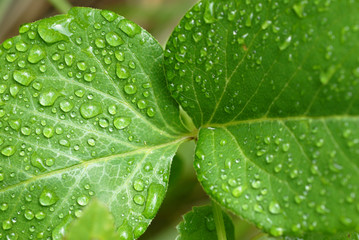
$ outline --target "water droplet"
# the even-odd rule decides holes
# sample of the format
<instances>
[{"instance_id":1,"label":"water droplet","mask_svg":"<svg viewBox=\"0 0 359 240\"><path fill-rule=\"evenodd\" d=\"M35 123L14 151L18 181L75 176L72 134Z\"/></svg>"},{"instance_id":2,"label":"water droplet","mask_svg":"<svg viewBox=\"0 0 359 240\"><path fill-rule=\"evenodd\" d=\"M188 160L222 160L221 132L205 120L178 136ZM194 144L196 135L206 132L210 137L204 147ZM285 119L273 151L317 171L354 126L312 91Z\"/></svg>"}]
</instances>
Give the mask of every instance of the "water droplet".
<instances>
[{"instance_id":1,"label":"water droplet","mask_svg":"<svg viewBox=\"0 0 359 240\"><path fill-rule=\"evenodd\" d=\"M6 211L8 208L8 204L6 203L2 203L0 206L0 210L2 211Z\"/></svg>"},{"instance_id":2,"label":"water droplet","mask_svg":"<svg viewBox=\"0 0 359 240\"><path fill-rule=\"evenodd\" d=\"M39 103L43 106L51 106L55 103L56 99L61 95L53 88L50 88L45 90L40 94L39 99Z\"/></svg>"},{"instance_id":3,"label":"water droplet","mask_svg":"<svg viewBox=\"0 0 359 240\"><path fill-rule=\"evenodd\" d=\"M144 190L144 184L143 180L139 179L136 179L133 184L133 188L137 191L140 192Z\"/></svg>"},{"instance_id":4,"label":"water droplet","mask_svg":"<svg viewBox=\"0 0 359 240\"><path fill-rule=\"evenodd\" d=\"M105 37L105 38L107 42L110 46L116 47L124 43L124 41L117 33L113 32L108 32Z\"/></svg>"},{"instance_id":5,"label":"water droplet","mask_svg":"<svg viewBox=\"0 0 359 240\"><path fill-rule=\"evenodd\" d=\"M124 240L130 240L134 239L133 231L129 224L128 224L125 222L118 228L117 232L119 236L119 239Z\"/></svg>"},{"instance_id":6,"label":"water droplet","mask_svg":"<svg viewBox=\"0 0 359 240\"><path fill-rule=\"evenodd\" d=\"M118 26L124 33L130 37L133 37L141 32L141 28L137 25L131 21L126 19L122 19L119 24Z\"/></svg>"},{"instance_id":7,"label":"water droplet","mask_svg":"<svg viewBox=\"0 0 359 240\"><path fill-rule=\"evenodd\" d=\"M118 78L123 79L128 79L126 78L130 77L130 75L129 70L125 67L119 64L117 64L116 69L116 76L117 74Z\"/></svg>"},{"instance_id":8,"label":"water droplet","mask_svg":"<svg viewBox=\"0 0 359 240\"><path fill-rule=\"evenodd\" d=\"M68 28L69 25L72 19L67 15L60 15L50 18L45 21L41 21L39 25L37 30L40 36L45 42L49 43L53 43L58 42L62 40L68 40L68 36L72 35L71 34Z\"/></svg>"},{"instance_id":9,"label":"water droplet","mask_svg":"<svg viewBox=\"0 0 359 240\"><path fill-rule=\"evenodd\" d=\"M34 64L38 62L43 59L46 55L46 54L43 48L37 45L35 45L29 50L28 60L30 63L34 63Z\"/></svg>"},{"instance_id":10,"label":"water droplet","mask_svg":"<svg viewBox=\"0 0 359 240\"><path fill-rule=\"evenodd\" d=\"M2 222L2 226L3 230L8 230L12 228L12 224L11 220L5 220Z\"/></svg>"},{"instance_id":11,"label":"water droplet","mask_svg":"<svg viewBox=\"0 0 359 240\"><path fill-rule=\"evenodd\" d=\"M327 71L321 71L320 74L320 82L324 85L326 85L332 77L337 70L338 68L338 66L333 65L329 67Z\"/></svg>"},{"instance_id":12,"label":"water droplet","mask_svg":"<svg viewBox=\"0 0 359 240\"><path fill-rule=\"evenodd\" d=\"M143 99L142 99L138 101L137 104L137 105L139 109L143 109L147 107L147 101Z\"/></svg>"},{"instance_id":13,"label":"water droplet","mask_svg":"<svg viewBox=\"0 0 359 240\"><path fill-rule=\"evenodd\" d=\"M22 127L21 129L21 133L26 136L29 136L31 133L31 129L28 127Z\"/></svg>"},{"instance_id":14,"label":"water droplet","mask_svg":"<svg viewBox=\"0 0 359 240\"><path fill-rule=\"evenodd\" d=\"M96 144L95 140L93 138L89 138L91 139L88 139L87 143L89 144L87 145L93 146L97 145Z\"/></svg>"},{"instance_id":15,"label":"water droplet","mask_svg":"<svg viewBox=\"0 0 359 240\"><path fill-rule=\"evenodd\" d=\"M72 66L72 65L74 61L74 55L70 54L65 54L65 57L64 57L66 65L68 66Z\"/></svg>"},{"instance_id":16,"label":"water droplet","mask_svg":"<svg viewBox=\"0 0 359 240\"><path fill-rule=\"evenodd\" d=\"M77 68L81 71L85 71L87 68L87 64L85 62L81 61L77 63Z\"/></svg>"},{"instance_id":17,"label":"water droplet","mask_svg":"<svg viewBox=\"0 0 359 240\"><path fill-rule=\"evenodd\" d=\"M282 51L288 48L292 40L292 36L288 36L285 40L279 47L280 50Z\"/></svg>"},{"instance_id":18,"label":"water droplet","mask_svg":"<svg viewBox=\"0 0 359 240\"><path fill-rule=\"evenodd\" d=\"M59 105L60 105L60 109L65 112L67 113L68 112L72 110L74 106L74 105L71 101L67 100L62 100L64 101L61 101Z\"/></svg>"},{"instance_id":19,"label":"water droplet","mask_svg":"<svg viewBox=\"0 0 359 240\"><path fill-rule=\"evenodd\" d=\"M90 199L86 196L82 196L77 198L77 203L81 206L86 206L88 204L89 200Z\"/></svg>"},{"instance_id":20,"label":"water droplet","mask_svg":"<svg viewBox=\"0 0 359 240\"><path fill-rule=\"evenodd\" d=\"M270 230L270 234L276 237L283 235L284 229L280 227L278 227L272 226Z\"/></svg>"},{"instance_id":21,"label":"water droplet","mask_svg":"<svg viewBox=\"0 0 359 240\"><path fill-rule=\"evenodd\" d=\"M113 12L108 10L103 10L102 9L101 14L108 22L110 22L114 21L117 17L116 13Z\"/></svg>"},{"instance_id":22,"label":"water droplet","mask_svg":"<svg viewBox=\"0 0 359 240\"><path fill-rule=\"evenodd\" d=\"M278 202L276 201L271 201L269 205L269 212L273 214L279 214L281 212L281 208Z\"/></svg>"},{"instance_id":23,"label":"water droplet","mask_svg":"<svg viewBox=\"0 0 359 240\"><path fill-rule=\"evenodd\" d=\"M136 93L137 92L137 88L136 85L132 84L127 84L124 86L124 90L127 94L131 95Z\"/></svg>"},{"instance_id":24,"label":"water droplet","mask_svg":"<svg viewBox=\"0 0 359 240\"><path fill-rule=\"evenodd\" d=\"M39 212L38 211L35 215L35 218L39 220L41 220L45 218L46 217L46 213L42 211Z\"/></svg>"},{"instance_id":25,"label":"water droplet","mask_svg":"<svg viewBox=\"0 0 359 240\"><path fill-rule=\"evenodd\" d=\"M41 194L39 198L39 201L42 206L50 206L54 204L58 201L58 197L57 196L54 192L50 190L46 187L45 187Z\"/></svg>"},{"instance_id":26,"label":"water droplet","mask_svg":"<svg viewBox=\"0 0 359 240\"><path fill-rule=\"evenodd\" d=\"M239 186L235 188L232 190L232 195L237 198L241 196L244 191L243 187L241 186Z\"/></svg>"},{"instance_id":27,"label":"water droplet","mask_svg":"<svg viewBox=\"0 0 359 240\"><path fill-rule=\"evenodd\" d=\"M26 210L24 214L25 218L28 220L32 220L33 219L35 215L34 214L31 210Z\"/></svg>"},{"instance_id":28,"label":"water droplet","mask_svg":"<svg viewBox=\"0 0 359 240\"><path fill-rule=\"evenodd\" d=\"M204 21L209 24L214 23L216 20L214 13L214 9L215 3L213 2L206 2L206 5L205 10L203 16Z\"/></svg>"},{"instance_id":29,"label":"water droplet","mask_svg":"<svg viewBox=\"0 0 359 240\"><path fill-rule=\"evenodd\" d=\"M43 135L47 138L51 138L54 134L55 131L53 127L47 126L48 127L44 127L43 131Z\"/></svg>"},{"instance_id":30,"label":"water droplet","mask_svg":"<svg viewBox=\"0 0 359 240\"><path fill-rule=\"evenodd\" d=\"M122 117L118 117L114 119L114 126L118 129L120 130L125 128L129 126L132 120L130 119L132 118Z\"/></svg>"},{"instance_id":31,"label":"water droplet","mask_svg":"<svg viewBox=\"0 0 359 240\"><path fill-rule=\"evenodd\" d=\"M31 165L37 168L41 171L45 171L46 169L45 164L43 160L37 153L33 153L31 156Z\"/></svg>"},{"instance_id":32,"label":"water droplet","mask_svg":"<svg viewBox=\"0 0 359 240\"><path fill-rule=\"evenodd\" d=\"M156 113L155 109L151 107L149 107L146 112L149 117L154 117L154 116Z\"/></svg>"},{"instance_id":33,"label":"water droplet","mask_svg":"<svg viewBox=\"0 0 359 240\"><path fill-rule=\"evenodd\" d=\"M88 119L92 118L102 113L102 108L100 104L96 102L85 102L87 103L83 103L80 108L80 114L81 114L83 118Z\"/></svg>"},{"instance_id":34,"label":"water droplet","mask_svg":"<svg viewBox=\"0 0 359 240\"><path fill-rule=\"evenodd\" d=\"M12 129L16 131L18 131L20 129L21 125L21 119L11 119L10 121L9 119L9 124Z\"/></svg>"},{"instance_id":35,"label":"water droplet","mask_svg":"<svg viewBox=\"0 0 359 240\"><path fill-rule=\"evenodd\" d=\"M294 4L292 8L296 14L299 18L303 18L305 17L304 14L304 9L306 2L304 1L299 2L301 3Z\"/></svg>"},{"instance_id":36,"label":"water droplet","mask_svg":"<svg viewBox=\"0 0 359 240\"><path fill-rule=\"evenodd\" d=\"M29 85L35 78L34 74L29 70L25 69L20 69L22 70L15 70L13 74L13 76L14 80L24 86L29 86Z\"/></svg>"},{"instance_id":37,"label":"water droplet","mask_svg":"<svg viewBox=\"0 0 359 240\"><path fill-rule=\"evenodd\" d=\"M262 29L264 30L268 28L272 23L272 21L268 20L266 20L266 22L265 20L261 26Z\"/></svg>"},{"instance_id":38,"label":"water droplet","mask_svg":"<svg viewBox=\"0 0 359 240\"><path fill-rule=\"evenodd\" d=\"M153 183L152 182L148 189L147 197L145 205L145 208L142 214L145 218L150 219L154 218L160 206L165 195L165 191L166 191L165 187L159 184Z\"/></svg>"},{"instance_id":39,"label":"water droplet","mask_svg":"<svg viewBox=\"0 0 359 240\"><path fill-rule=\"evenodd\" d=\"M3 149L2 147L1 154L8 157L9 157L15 154L16 150L16 147L11 145L7 146L6 145Z\"/></svg>"},{"instance_id":40,"label":"water droplet","mask_svg":"<svg viewBox=\"0 0 359 240\"><path fill-rule=\"evenodd\" d=\"M68 225L72 222L73 218L71 215L67 215L60 223L59 225L58 225L53 229L51 237L52 237L52 240L63 240L65 235L66 230Z\"/></svg>"},{"instance_id":41,"label":"water droplet","mask_svg":"<svg viewBox=\"0 0 359 240\"><path fill-rule=\"evenodd\" d=\"M105 40L101 38L97 38L95 41L95 45L99 48L105 48L106 46Z\"/></svg>"},{"instance_id":42,"label":"water droplet","mask_svg":"<svg viewBox=\"0 0 359 240\"><path fill-rule=\"evenodd\" d=\"M145 200L144 196L137 194L136 194L133 199L134 202L139 205L143 205L145 201Z\"/></svg>"}]
</instances>

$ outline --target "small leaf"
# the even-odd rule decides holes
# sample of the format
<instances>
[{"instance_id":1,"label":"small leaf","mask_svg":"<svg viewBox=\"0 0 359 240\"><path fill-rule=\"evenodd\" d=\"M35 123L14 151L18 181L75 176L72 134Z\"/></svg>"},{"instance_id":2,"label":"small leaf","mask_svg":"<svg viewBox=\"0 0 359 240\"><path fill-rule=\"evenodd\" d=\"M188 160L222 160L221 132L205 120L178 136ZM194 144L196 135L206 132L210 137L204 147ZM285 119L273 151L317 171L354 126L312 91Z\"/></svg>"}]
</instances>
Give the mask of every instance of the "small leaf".
<instances>
[{"instance_id":1,"label":"small leaf","mask_svg":"<svg viewBox=\"0 0 359 240\"><path fill-rule=\"evenodd\" d=\"M179 233L178 240L195 240L199 239L214 240L218 240L214 218L211 206L202 206L200 207L193 207L192 211L188 212L183 216L183 220L177 227ZM223 216L226 233L228 240L234 240L234 229L233 224L231 220L228 215L223 212Z\"/></svg>"},{"instance_id":2,"label":"small leaf","mask_svg":"<svg viewBox=\"0 0 359 240\"><path fill-rule=\"evenodd\" d=\"M109 210L105 205L94 199L84 210L81 214L81 217L72 223L68 228L65 239L68 240L76 240L80 239L87 240L98 239L107 240L120 239L116 232L114 219Z\"/></svg>"},{"instance_id":3,"label":"small leaf","mask_svg":"<svg viewBox=\"0 0 359 240\"><path fill-rule=\"evenodd\" d=\"M171 161L179 144L188 138L188 130L181 124L179 107L171 97L167 89L163 71L163 50L150 34L135 24L112 12L85 8L73 8L69 13L23 25L20 29L20 35L5 41L0 48L0 225L0 236L7 239L50 238L61 239L65 229L82 209L95 197L104 203L114 217L116 229L130 238L137 238L144 232L159 208L167 189Z\"/></svg>"},{"instance_id":4,"label":"small leaf","mask_svg":"<svg viewBox=\"0 0 359 240\"><path fill-rule=\"evenodd\" d=\"M194 124L200 128L196 153L195 165L199 180L208 194L224 206L275 236L288 235L301 235L310 232L333 234L337 232L351 231L359 228L359 164L358 138L359 110L359 62L356 54L359 50L359 16L356 12L359 7L358 1L293 1L203 0L193 7L181 21L168 41L165 52L165 67L169 88L173 96L193 120ZM340 11L346 13L337 18Z\"/></svg>"}]
</instances>

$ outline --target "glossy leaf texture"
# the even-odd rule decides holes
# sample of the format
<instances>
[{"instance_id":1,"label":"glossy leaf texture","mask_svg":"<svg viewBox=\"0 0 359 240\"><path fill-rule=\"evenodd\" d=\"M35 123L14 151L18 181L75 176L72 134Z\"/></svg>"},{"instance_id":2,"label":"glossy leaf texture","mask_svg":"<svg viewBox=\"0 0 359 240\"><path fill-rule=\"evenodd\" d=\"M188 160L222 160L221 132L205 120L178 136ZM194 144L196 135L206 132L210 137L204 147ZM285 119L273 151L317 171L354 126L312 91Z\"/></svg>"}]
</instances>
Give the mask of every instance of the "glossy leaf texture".
<instances>
[{"instance_id":1,"label":"glossy leaf texture","mask_svg":"<svg viewBox=\"0 0 359 240\"><path fill-rule=\"evenodd\" d=\"M87 240L97 239L106 240L111 240L120 239L120 237L116 232L115 228L114 219L106 206L97 200L93 199L81 214L81 215L77 220L73 221L65 235L65 240L76 240L80 239ZM120 236L125 240L128 235L124 236Z\"/></svg>"},{"instance_id":2,"label":"glossy leaf texture","mask_svg":"<svg viewBox=\"0 0 359 240\"><path fill-rule=\"evenodd\" d=\"M163 50L150 34L132 22L110 11L85 8L74 8L66 15L61 15L24 25L20 29L20 35L4 42L0 48L0 231L0 238L12 239L43 238L61 239L65 228L82 210L94 196L105 204L114 216L116 228L131 239L139 237L145 230L159 208L167 188L171 160L178 146L186 137L187 131L180 122L178 106L167 91L163 70Z\"/></svg>"},{"instance_id":3,"label":"glossy leaf texture","mask_svg":"<svg viewBox=\"0 0 359 240\"><path fill-rule=\"evenodd\" d=\"M176 240L197 240L201 239L212 240L216 240L218 239L214 217L213 212L213 208L210 206L203 206L199 207L193 207L192 211L188 212L183 216L183 220L177 227L179 234ZM223 216L224 225L226 233L227 240L234 240L234 227L232 222L228 215L222 212Z\"/></svg>"},{"instance_id":4,"label":"glossy leaf texture","mask_svg":"<svg viewBox=\"0 0 359 240\"><path fill-rule=\"evenodd\" d=\"M340 1L297 1L203 0L196 5L184 17L168 41L165 54L165 69L171 93L193 119L196 126L201 128L198 138L195 165L199 180L208 194L225 207L251 221L273 235L302 235L307 232L321 232L332 233L356 229L359 225L359 173L359 127L359 60L356 53L359 49L359 15L355 13L359 7L359 2L350 0Z\"/></svg>"}]
</instances>

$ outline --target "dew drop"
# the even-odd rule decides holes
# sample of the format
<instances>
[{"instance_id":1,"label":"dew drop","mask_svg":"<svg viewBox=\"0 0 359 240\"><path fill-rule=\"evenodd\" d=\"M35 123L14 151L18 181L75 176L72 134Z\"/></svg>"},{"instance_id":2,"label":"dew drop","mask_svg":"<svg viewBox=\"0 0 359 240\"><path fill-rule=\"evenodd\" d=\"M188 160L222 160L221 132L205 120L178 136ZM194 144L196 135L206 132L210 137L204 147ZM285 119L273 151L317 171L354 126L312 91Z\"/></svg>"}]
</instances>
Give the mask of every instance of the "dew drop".
<instances>
[{"instance_id":1,"label":"dew drop","mask_svg":"<svg viewBox=\"0 0 359 240\"><path fill-rule=\"evenodd\" d=\"M110 46L116 47L124 43L124 41L117 33L113 32L108 32L105 37L105 38L107 42Z\"/></svg>"},{"instance_id":2,"label":"dew drop","mask_svg":"<svg viewBox=\"0 0 359 240\"><path fill-rule=\"evenodd\" d=\"M122 19L119 24L118 27L127 35L132 38L133 37L141 32L141 28L137 25L131 21L126 19Z\"/></svg>"},{"instance_id":3,"label":"dew drop","mask_svg":"<svg viewBox=\"0 0 359 240\"><path fill-rule=\"evenodd\" d=\"M25 218L28 220L32 220L33 219L35 215L34 214L31 210L26 210L24 214Z\"/></svg>"},{"instance_id":4,"label":"dew drop","mask_svg":"<svg viewBox=\"0 0 359 240\"><path fill-rule=\"evenodd\" d=\"M145 201L145 200L144 196L137 194L136 194L133 199L134 202L138 205L143 205Z\"/></svg>"},{"instance_id":5,"label":"dew drop","mask_svg":"<svg viewBox=\"0 0 359 240\"><path fill-rule=\"evenodd\" d=\"M288 48L292 40L292 36L288 36L285 40L279 47L280 50L282 51Z\"/></svg>"},{"instance_id":6,"label":"dew drop","mask_svg":"<svg viewBox=\"0 0 359 240\"><path fill-rule=\"evenodd\" d=\"M87 103L83 103L80 108L80 113L83 118L88 119L92 118L102 113L102 108L100 104L96 102L85 102Z\"/></svg>"},{"instance_id":7,"label":"dew drop","mask_svg":"<svg viewBox=\"0 0 359 240\"><path fill-rule=\"evenodd\" d=\"M131 122L131 118L123 117L118 117L114 119L114 126L118 129L120 130L125 128L129 126Z\"/></svg>"},{"instance_id":8,"label":"dew drop","mask_svg":"<svg viewBox=\"0 0 359 240\"><path fill-rule=\"evenodd\" d=\"M56 89L50 88L45 90L40 94L39 99L39 103L43 106L51 106L55 103L56 99L61 95L55 90Z\"/></svg>"},{"instance_id":9,"label":"dew drop","mask_svg":"<svg viewBox=\"0 0 359 240\"><path fill-rule=\"evenodd\" d=\"M165 191L166 191L165 187L160 184L152 183L151 184L148 189L147 197L145 205L145 208L142 214L145 218L150 219L154 218L156 214L165 195Z\"/></svg>"},{"instance_id":10,"label":"dew drop","mask_svg":"<svg viewBox=\"0 0 359 240\"><path fill-rule=\"evenodd\" d=\"M3 230L8 230L12 228L12 224L11 220L5 220L2 222L2 226Z\"/></svg>"},{"instance_id":11,"label":"dew drop","mask_svg":"<svg viewBox=\"0 0 359 240\"><path fill-rule=\"evenodd\" d=\"M137 191L140 192L144 190L144 184L143 180L139 179L136 179L133 184L133 188Z\"/></svg>"},{"instance_id":12,"label":"dew drop","mask_svg":"<svg viewBox=\"0 0 359 240\"><path fill-rule=\"evenodd\" d=\"M67 100L62 100L64 101L61 101L59 105L61 110L66 113L72 110L74 106L74 105L71 101Z\"/></svg>"},{"instance_id":13,"label":"dew drop","mask_svg":"<svg viewBox=\"0 0 359 240\"><path fill-rule=\"evenodd\" d=\"M118 228L117 232L119 236L119 239L124 240L130 240L134 239L133 231L129 224L128 224L125 222Z\"/></svg>"},{"instance_id":14,"label":"dew drop","mask_svg":"<svg viewBox=\"0 0 359 240\"><path fill-rule=\"evenodd\" d=\"M281 212L281 208L278 202L276 201L271 201L269 205L269 212L273 214L279 214Z\"/></svg>"},{"instance_id":15,"label":"dew drop","mask_svg":"<svg viewBox=\"0 0 359 240\"><path fill-rule=\"evenodd\" d=\"M1 154L8 157L9 157L15 154L16 150L16 147L11 145L7 146L6 145L3 149L2 147Z\"/></svg>"},{"instance_id":16,"label":"dew drop","mask_svg":"<svg viewBox=\"0 0 359 240\"><path fill-rule=\"evenodd\" d=\"M53 205L58 201L58 197L57 196L54 192L50 190L46 187L45 187L41 194L39 198L39 201L42 206L49 206Z\"/></svg>"},{"instance_id":17,"label":"dew drop","mask_svg":"<svg viewBox=\"0 0 359 240\"><path fill-rule=\"evenodd\" d=\"M72 65L74 61L74 55L70 54L65 54L65 57L64 57L66 65L68 66L72 66Z\"/></svg>"},{"instance_id":18,"label":"dew drop","mask_svg":"<svg viewBox=\"0 0 359 240\"><path fill-rule=\"evenodd\" d=\"M41 171L45 171L46 169L45 164L43 160L39 155L38 157L38 154L34 152L31 156L31 165L37 168Z\"/></svg>"},{"instance_id":19,"label":"dew drop","mask_svg":"<svg viewBox=\"0 0 359 240\"><path fill-rule=\"evenodd\" d=\"M114 21L117 17L116 13L113 12L108 10L103 10L102 9L101 14L108 22L110 22Z\"/></svg>"},{"instance_id":20,"label":"dew drop","mask_svg":"<svg viewBox=\"0 0 359 240\"><path fill-rule=\"evenodd\" d=\"M128 84L124 86L124 90L127 94L131 95L136 93L137 92L137 88L136 85L132 84Z\"/></svg>"},{"instance_id":21,"label":"dew drop","mask_svg":"<svg viewBox=\"0 0 359 240\"><path fill-rule=\"evenodd\" d=\"M29 70L25 69L20 69L22 70L15 70L13 74L13 76L14 80L24 86L29 86L30 84L35 78L34 74Z\"/></svg>"},{"instance_id":22,"label":"dew drop","mask_svg":"<svg viewBox=\"0 0 359 240\"><path fill-rule=\"evenodd\" d=\"M130 75L129 70L125 67L119 64L117 64L116 69L116 74L118 77L118 78L122 79L126 79L130 77Z\"/></svg>"},{"instance_id":23,"label":"dew drop","mask_svg":"<svg viewBox=\"0 0 359 240\"><path fill-rule=\"evenodd\" d=\"M86 206L88 204L89 200L90 199L86 196L81 196L77 198L77 203L81 206Z\"/></svg>"},{"instance_id":24,"label":"dew drop","mask_svg":"<svg viewBox=\"0 0 359 240\"><path fill-rule=\"evenodd\" d=\"M243 187L241 186L239 186L235 188L232 190L232 195L237 198L241 196L244 191Z\"/></svg>"},{"instance_id":25,"label":"dew drop","mask_svg":"<svg viewBox=\"0 0 359 240\"><path fill-rule=\"evenodd\" d=\"M37 45L34 45L30 50L29 52L28 59L29 62L34 64L37 63L43 59L46 55L45 50L41 47Z\"/></svg>"}]
</instances>

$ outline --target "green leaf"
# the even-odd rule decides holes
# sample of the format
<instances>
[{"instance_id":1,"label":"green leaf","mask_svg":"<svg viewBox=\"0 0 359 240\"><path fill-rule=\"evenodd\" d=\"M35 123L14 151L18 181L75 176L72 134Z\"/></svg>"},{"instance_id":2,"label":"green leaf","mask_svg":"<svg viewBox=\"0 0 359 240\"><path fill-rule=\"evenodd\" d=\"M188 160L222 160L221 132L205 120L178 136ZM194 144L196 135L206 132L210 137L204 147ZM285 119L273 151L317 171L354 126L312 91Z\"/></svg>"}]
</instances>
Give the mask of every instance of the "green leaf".
<instances>
[{"instance_id":1,"label":"green leaf","mask_svg":"<svg viewBox=\"0 0 359 240\"><path fill-rule=\"evenodd\" d=\"M158 210L166 192L171 161L179 144L188 138L187 130L182 125L178 106L167 91L163 70L163 50L150 34L135 24L109 11L84 8L74 8L66 15L61 15L24 25L20 29L20 35L4 42L0 48L0 218L0 235L4 238L46 238L61 239L64 228L94 196L106 205L115 218L115 226L131 239L139 237L145 230Z\"/></svg>"},{"instance_id":2,"label":"green leaf","mask_svg":"<svg viewBox=\"0 0 359 240\"><path fill-rule=\"evenodd\" d=\"M84 210L80 218L75 221L70 225L67 233L65 239L70 240L76 240L80 239L87 240L98 239L109 240L118 239L120 238L116 233L114 221L113 217L106 206L97 200L95 198Z\"/></svg>"},{"instance_id":3,"label":"green leaf","mask_svg":"<svg viewBox=\"0 0 359 240\"><path fill-rule=\"evenodd\" d=\"M359 60L356 53L359 49L359 16L356 12L359 7L359 1L277 1L205 0L200 2L189 11L174 31L167 44L165 55L165 69L171 93L193 120L196 127L201 127L196 154L195 166L201 183L208 194L227 208L249 220L273 235L302 235L307 232L317 232L334 233L340 231L350 231L359 227L359 173L358 129L359 119Z\"/></svg>"},{"instance_id":4,"label":"green leaf","mask_svg":"<svg viewBox=\"0 0 359 240\"><path fill-rule=\"evenodd\" d=\"M192 211L188 212L183 216L183 220L177 227L179 233L178 240L196 240L201 239L214 240L218 239L216 230L216 226L213 213L211 206L202 206L200 207L193 207ZM234 240L234 229L233 224L231 220L228 215L222 212L223 216L224 224L227 237L228 240Z\"/></svg>"},{"instance_id":5,"label":"green leaf","mask_svg":"<svg viewBox=\"0 0 359 240\"><path fill-rule=\"evenodd\" d=\"M332 240L358 240L359 238L359 234L354 232L349 232L351 233L341 233L333 235L313 234L308 234L301 238L293 237L272 237L267 235L263 235L255 238L252 240L315 240L319 239Z\"/></svg>"}]
</instances>

